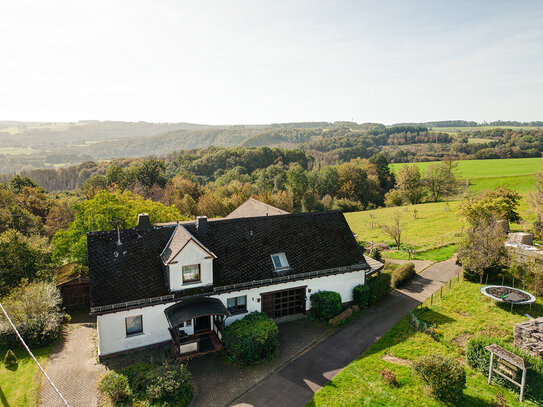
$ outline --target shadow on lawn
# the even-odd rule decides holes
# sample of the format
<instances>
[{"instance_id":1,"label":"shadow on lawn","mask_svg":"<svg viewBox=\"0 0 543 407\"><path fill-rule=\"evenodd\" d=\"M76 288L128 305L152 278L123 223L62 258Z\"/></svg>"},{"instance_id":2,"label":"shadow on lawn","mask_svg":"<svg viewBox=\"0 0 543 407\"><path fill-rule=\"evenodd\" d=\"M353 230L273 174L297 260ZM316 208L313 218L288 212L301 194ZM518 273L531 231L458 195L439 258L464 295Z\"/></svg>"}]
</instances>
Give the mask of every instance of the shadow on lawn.
<instances>
[{"instance_id":1,"label":"shadow on lawn","mask_svg":"<svg viewBox=\"0 0 543 407\"><path fill-rule=\"evenodd\" d=\"M0 387L0 402L2 403L2 407L10 407L10 406L2 390L1 385Z\"/></svg>"}]
</instances>

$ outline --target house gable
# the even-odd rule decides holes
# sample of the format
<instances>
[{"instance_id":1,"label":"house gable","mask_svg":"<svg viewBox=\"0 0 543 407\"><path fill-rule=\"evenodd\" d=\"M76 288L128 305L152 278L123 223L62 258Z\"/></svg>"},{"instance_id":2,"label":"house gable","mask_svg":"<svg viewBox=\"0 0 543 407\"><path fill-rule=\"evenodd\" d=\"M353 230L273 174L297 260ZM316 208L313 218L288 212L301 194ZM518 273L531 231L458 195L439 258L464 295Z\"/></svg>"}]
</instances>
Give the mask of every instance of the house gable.
<instances>
[{"instance_id":1,"label":"house gable","mask_svg":"<svg viewBox=\"0 0 543 407\"><path fill-rule=\"evenodd\" d=\"M191 238L183 247L173 259L169 261L167 268L169 287L169 291L177 291L189 288L211 285L213 284L213 256L199 244ZM189 275L193 277L197 268L197 278L189 278Z\"/></svg>"}]
</instances>

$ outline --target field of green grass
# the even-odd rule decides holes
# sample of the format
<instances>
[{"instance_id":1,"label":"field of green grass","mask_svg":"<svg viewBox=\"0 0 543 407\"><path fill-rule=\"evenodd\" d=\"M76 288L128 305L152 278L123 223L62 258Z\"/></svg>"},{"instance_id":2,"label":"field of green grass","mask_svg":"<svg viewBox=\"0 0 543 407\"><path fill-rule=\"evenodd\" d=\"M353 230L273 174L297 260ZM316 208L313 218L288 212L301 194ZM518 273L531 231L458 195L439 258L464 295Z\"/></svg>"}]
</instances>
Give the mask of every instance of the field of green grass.
<instances>
[{"instance_id":1,"label":"field of green grass","mask_svg":"<svg viewBox=\"0 0 543 407\"><path fill-rule=\"evenodd\" d=\"M535 158L505 159L475 160L462 160L458 161L459 165L456 171L456 175L462 178L471 179L475 179L493 177L501 177L524 176L532 175L539 171L543 170L543 157L537 157ZM422 162L420 163L415 163L422 171L433 162ZM405 164L399 163L391 164L391 168L395 173Z\"/></svg>"},{"instance_id":2,"label":"field of green grass","mask_svg":"<svg viewBox=\"0 0 543 407\"><path fill-rule=\"evenodd\" d=\"M491 141L490 139L481 138L477 138L473 137L475 138L468 138L468 144L483 144L487 143Z\"/></svg>"},{"instance_id":3,"label":"field of green grass","mask_svg":"<svg viewBox=\"0 0 543 407\"><path fill-rule=\"evenodd\" d=\"M360 240L376 243L386 243L393 247L392 239L379 229L378 224L389 224L395 212L399 211L406 226L402 238L403 243L408 247L416 247L418 254L416 259L441 261L452 250L450 245L458 243L463 224L458 215L458 211L460 204L460 196L455 200L447 202L428 203L389 208L382 208L366 211L346 213L345 216L351 228ZM542 170L543 158L529 158L527 159L490 160L468 160L460 161L457 174L466 180L469 190L474 192L506 185L520 193L523 197L519 209L522 218L528 221L535 220L526 199L527 194L534 188L536 182L535 173ZM407 257L404 251L396 252L385 252L385 256L402 259ZM510 225L513 231L523 231L520 225ZM431 163L415 163L423 170ZM391 164L393 171L397 171L403 164ZM446 245L449 249L438 249Z\"/></svg>"},{"instance_id":4,"label":"field of green grass","mask_svg":"<svg viewBox=\"0 0 543 407\"><path fill-rule=\"evenodd\" d=\"M543 302L541 297L531 310L519 308L512 313L494 304L489 304L486 298L479 294L479 284L461 281L439 301L421 313L420 318L425 322L437 324L437 335L435 339L428 335L410 330L407 316L362 355L343 370L315 395L309 407L328 406L426 406L430 407L443 405L427 395L422 380L412 375L411 369L407 364L422 356L437 354L455 358L464 363L465 344L471 336L490 335L511 343L513 339L513 325L528 319L523 313L528 312L535 317L543 315ZM495 384L487 385L487 376L465 365L467 380L467 387L464 391L464 398L459 406L491 406L496 394L501 393L505 398L508 406L529 406L540 405L532 400L518 401L518 391L509 390ZM385 385L379 373L385 368L389 368L396 374L399 384L398 388Z\"/></svg>"},{"instance_id":5,"label":"field of green grass","mask_svg":"<svg viewBox=\"0 0 543 407\"><path fill-rule=\"evenodd\" d=\"M13 350L18 359L17 368L12 370L5 367L3 363L4 356L7 350L5 349L0 349L0 354L2 361L0 364L0 406L32 407L36 406L39 387L39 369L30 356L23 350ZM42 366L46 363L51 347L42 348L32 351Z\"/></svg>"}]
</instances>

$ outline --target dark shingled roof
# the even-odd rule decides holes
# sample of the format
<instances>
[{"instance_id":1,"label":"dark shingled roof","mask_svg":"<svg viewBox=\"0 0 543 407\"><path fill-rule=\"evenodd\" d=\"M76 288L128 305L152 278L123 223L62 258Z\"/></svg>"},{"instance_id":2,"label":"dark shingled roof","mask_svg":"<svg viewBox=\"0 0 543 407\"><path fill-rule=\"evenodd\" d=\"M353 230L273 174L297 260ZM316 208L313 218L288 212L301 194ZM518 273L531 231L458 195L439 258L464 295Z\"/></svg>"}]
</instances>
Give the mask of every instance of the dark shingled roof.
<instances>
[{"instance_id":1,"label":"dark shingled roof","mask_svg":"<svg viewBox=\"0 0 543 407\"><path fill-rule=\"evenodd\" d=\"M194 223L180 225L218 257L213 260L213 278L215 287L272 278L287 274L294 274L357 265L362 269L370 269L342 213L333 211L327 212L213 220L208 221L206 235L199 234ZM170 294L165 281L161 254L168 243L174 230L172 226L160 226L147 231L125 230L121 231L122 246L117 246L116 231L90 233L88 237L89 259L89 270L91 281L91 306L95 307ZM271 254L285 253L290 269L279 273L274 271Z\"/></svg>"},{"instance_id":2,"label":"dark shingled roof","mask_svg":"<svg viewBox=\"0 0 543 407\"><path fill-rule=\"evenodd\" d=\"M166 246L174 230L173 226L154 227L147 230L128 229L120 231L122 244L118 246L117 237L117 231L97 232L88 233L87 237L91 301L92 307L119 303L129 301L155 297L169 294L166 285L165 274L160 254Z\"/></svg>"},{"instance_id":3,"label":"dark shingled roof","mask_svg":"<svg viewBox=\"0 0 543 407\"><path fill-rule=\"evenodd\" d=\"M231 218L252 217L269 216L286 214L290 213L281 209L252 198L251 197L224 218Z\"/></svg>"}]
</instances>

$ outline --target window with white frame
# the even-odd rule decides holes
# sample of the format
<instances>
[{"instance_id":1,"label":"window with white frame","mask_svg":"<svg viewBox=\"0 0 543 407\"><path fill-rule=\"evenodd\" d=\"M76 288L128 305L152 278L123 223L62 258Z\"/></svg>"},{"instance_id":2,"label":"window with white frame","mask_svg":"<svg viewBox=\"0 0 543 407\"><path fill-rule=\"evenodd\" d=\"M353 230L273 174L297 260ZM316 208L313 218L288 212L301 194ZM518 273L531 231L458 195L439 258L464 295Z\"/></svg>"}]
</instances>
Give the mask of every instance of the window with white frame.
<instances>
[{"instance_id":1,"label":"window with white frame","mask_svg":"<svg viewBox=\"0 0 543 407\"><path fill-rule=\"evenodd\" d=\"M200 280L200 264L196 264L194 265L190 265L182 266L182 274L183 282L199 282Z\"/></svg>"},{"instance_id":2,"label":"window with white frame","mask_svg":"<svg viewBox=\"0 0 543 407\"><path fill-rule=\"evenodd\" d=\"M239 297L228 298L227 301L227 305L228 311L232 314L244 312L248 311L247 310L247 297L245 296L237 296Z\"/></svg>"},{"instance_id":3,"label":"window with white frame","mask_svg":"<svg viewBox=\"0 0 543 407\"><path fill-rule=\"evenodd\" d=\"M143 333L143 326L142 315L135 315L137 316L133 316L127 317L125 319L125 324L126 336L129 336L138 334Z\"/></svg>"},{"instance_id":4,"label":"window with white frame","mask_svg":"<svg viewBox=\"0 0 543 407\"><path fill-rule=\"evenodd\" d=\"M271 254L272 261L276 272L277 271L285 270L289 269L289 266L285 253L279 253L275 254Z\"/></svg>"}]
</instances>

